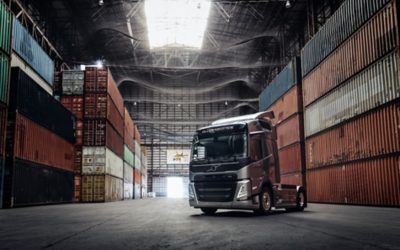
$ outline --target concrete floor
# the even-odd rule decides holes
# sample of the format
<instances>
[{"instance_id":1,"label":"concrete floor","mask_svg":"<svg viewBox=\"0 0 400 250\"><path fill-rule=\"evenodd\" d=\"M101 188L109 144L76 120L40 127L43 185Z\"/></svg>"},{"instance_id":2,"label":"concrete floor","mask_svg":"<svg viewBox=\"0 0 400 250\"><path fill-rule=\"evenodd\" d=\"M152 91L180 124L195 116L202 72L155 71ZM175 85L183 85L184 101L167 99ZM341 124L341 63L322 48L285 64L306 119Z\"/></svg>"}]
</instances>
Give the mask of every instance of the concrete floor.
<instances>
[{"instance_id":1,"label":"concrete floor","mask_svg":"<svg viewBox=\"0 0 400 250\"><path fill-rule=\"evenodd\" d=\"M189 207L186 199L154 199L138 200L101 204L74 204L30 207L7 210L0 210L0 249L168 249L325 249L400 249L400 209L386 208L346 206L311 204L305 212L296 212L288 213L277 209L271 216L257 216L250 212L222 210L214 216L203 216L200 211Z\"/></svg>"}]
</instances>

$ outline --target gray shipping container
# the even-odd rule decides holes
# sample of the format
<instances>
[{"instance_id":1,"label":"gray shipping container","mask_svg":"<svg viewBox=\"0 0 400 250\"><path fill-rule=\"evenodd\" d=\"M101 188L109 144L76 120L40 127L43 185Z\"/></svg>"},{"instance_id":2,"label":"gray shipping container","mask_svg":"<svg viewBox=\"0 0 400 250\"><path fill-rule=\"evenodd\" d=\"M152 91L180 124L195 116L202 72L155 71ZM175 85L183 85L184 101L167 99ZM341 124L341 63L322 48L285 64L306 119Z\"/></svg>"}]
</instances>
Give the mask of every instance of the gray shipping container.
<instances>
[{"instance_id":1,"label":"gray shipping container","mask_svg":"<svg viewBox=\"0 0 400 250\"><path fill-rule=\"evenodd\" d=\"M351 35L357 30L369 19L381 9L386 4L390 2L390 0L346 0L334 14L329 19L325 24L305 46L301 52L302 72L302 76L305 76L329 55L333 51Z\"/></svg>"},{"instance_id":2,"label":"gray shipping container","mask_svg":"<svg viewBox=\"0 0 400 250\"><path fill-rule=\"evenodd\" d=\"M15 52L34 70L50 85L53 85L54 75L54 62L46 53L41 47L38 43L29 33L18 20L14 16L13 27L13 38L12 47Z\"/></svg>"},{"instance_id":3,"label":"gray shipping container","mask_svg":"<svg viewBox=\"0 0 400 250\"><path fill-rule=\"evenodd\" d=\"M288 91L292 88L291 87L298 83L298 79L301 79L300 74L300 63L299 58L295 58L284 68L259 96L259 111L265 111L276 101Z\"/></svg>"},{"instance_id":4,"label":"gray shipping container","mask_svg":"<svg viewBox=\"0 0 400 250\"><path fill-rule=\"evenodd\" d=\"M63 71L62 76L62 94L65 95L83 95L84 83L84 71L76 71L70 70L72 71Z\"/></svg>"},{"instance_id":5,"label":"gray shipping container","mask_svg":"<svg viewBox=\"0 0 400 250\"><path fill-rule=\"evenodd\" d=\"M399 67L400 59L399 52L393 52L338 87L321 99L307 107L305 111L305 135L307 137L343 122L344 121L396 99L400 97L400 88Z\"/></svg>"}]
</instances>

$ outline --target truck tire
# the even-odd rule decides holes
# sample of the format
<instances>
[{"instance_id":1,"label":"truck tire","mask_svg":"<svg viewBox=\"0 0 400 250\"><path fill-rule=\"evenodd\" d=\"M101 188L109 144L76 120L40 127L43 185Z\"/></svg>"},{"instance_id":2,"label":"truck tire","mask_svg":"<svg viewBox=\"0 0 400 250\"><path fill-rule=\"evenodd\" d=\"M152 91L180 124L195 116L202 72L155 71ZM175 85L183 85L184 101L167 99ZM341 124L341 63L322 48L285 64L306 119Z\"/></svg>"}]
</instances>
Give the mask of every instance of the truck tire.
<instances>
[{"instance_id":1,"label":"truck tire","mask_svg":"<svg viewBox=\"0 0 400 250\"><path fill-rule=\"evenodd\" d=\"M201 210L204 214L209 215L214 215L216 213L217 209L215 208L201 208Z\"/></svg>"},{"instance_id":2,"label":"truck tire","mask_svg":"<svg viewBox=\"0 0 400 250\"><path fill-rule=\"evenodd\" d=\"M297 194L297 198L296 207L296 211L303 211L306 205L306 197L305 193L303 189L300 189Z\"/></svg>"},{"instance_id":3,"label":"truck tire","mask_svg":"<svg viewBox=\"0 0 400 250\"><path fill-rule=\"evenodd\" d=\"M265 215L270 213L272 207L273 201L271 190L267 187L265 187L261 193L259 195L259 200L260 202L259 209L254 211L256 214L262 215Z\"/></svg>"}]
</instances>

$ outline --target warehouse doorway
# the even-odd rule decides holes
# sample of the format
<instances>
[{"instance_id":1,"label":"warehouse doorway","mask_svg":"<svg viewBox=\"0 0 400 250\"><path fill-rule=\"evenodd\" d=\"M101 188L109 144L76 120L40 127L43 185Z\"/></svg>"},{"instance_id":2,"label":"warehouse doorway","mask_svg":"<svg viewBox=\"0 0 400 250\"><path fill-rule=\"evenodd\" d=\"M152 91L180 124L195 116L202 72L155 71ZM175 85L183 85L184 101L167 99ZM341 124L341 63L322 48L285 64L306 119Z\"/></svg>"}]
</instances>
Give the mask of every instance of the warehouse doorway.
<instances>
[{"instance_id":1,"label":"warehouse doorway","mask_svg":"<svg viewBox=\"0 0 400 250\"><path fill-rule=\"evenodd\" d=\"M183 198L184 196L184 181L183 177L167 177L167 197L170 198Z\"/></svg>"}]
</instances>

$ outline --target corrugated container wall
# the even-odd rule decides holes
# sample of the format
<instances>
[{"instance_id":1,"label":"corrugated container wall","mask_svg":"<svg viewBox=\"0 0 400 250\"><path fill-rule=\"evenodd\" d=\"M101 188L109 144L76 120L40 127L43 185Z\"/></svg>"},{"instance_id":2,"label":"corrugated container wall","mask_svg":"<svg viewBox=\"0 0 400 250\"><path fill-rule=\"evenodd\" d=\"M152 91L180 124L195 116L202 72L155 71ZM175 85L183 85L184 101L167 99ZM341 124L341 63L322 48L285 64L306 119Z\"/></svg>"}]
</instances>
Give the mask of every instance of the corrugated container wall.
<instances>
[{"instance_id":1,"label":"corrugated container wall","mask_svg":"<svg viewBox=\"0 0 400 250\"><path fill-rule=\"evenodd\" d=\"M65 95L83 95L84 85L84 75L85 77L84 71L75 71L70 70L72 71L63 71L62 74L62 94Z\"/></svg>"},{"instance_id":2,"label":"corrugated container wall","mask_svg":"<svg viewBox=\"0 0 400 250\"><path fill-rule=\"evenodd\" d=\"M9 81L10 77L10 60L8 56L2 52L0 50L0 102L6 104L7 104L8 100Z\"/></svg>"},{"instance_id":3,"label":"corrugated container wall","mask_svg":"<svg viewBox=\"0 0 400 250\"><path fill-rule=\"evenodd\" d=\"M101 202L123 200L123 180L112 176L106 175L97 175L93 176L82 176L82 202Z\"/></svg>"},{"instance_id":4,"label":"corrugated container wall","mask_svg":"<svg viewBox=\"0 0 400 250\"><path fill-rule=\"evenodd\" d=\"M49 94L40 87L27 75L19 68L12 68L10 90L10 103L9 101L10 110L18 111L21 114L33 121L50 130L54 133L72 143L75 143L75 131L74 127L75 121L75 117L64 107Z\"/></svg>"},{"instance_id":5,"label":"corrugated container wall","mask_svg":"<svg viewBox=\"0 0 400 250\"><path fill-rule=\"evenodd\" d=\"M41 47L21 23L21 22L14 17L13 24L13 50L27 63L48 83L46 84L52 85L54 78L54 63L52 59L47 55Z\"/></svg>"},{"instance_id":6,"label":"corrugated container wall","mask_svg":"<svg viewBox=\"0 0 400 250\"><path fill-rule=\"evenodd\" d=\"M399 46L399 36L398 38L399 29L397 15L396 1L393 1L386 6L375 16L370 20L359 30L332 53L316 68L303 79L304 105L306 106L352 76L360 71L370 64L388 53Z\"/></svg>"},{"instance_id":7,"label":"corrugated container wall","mask_svg":"<svg viewBox=\"0 0 400 250\"><path fill-rule=\"evenodd\" d=\"M106 174L114 176L118 178L123 178L123 160L106 147L83 147L82 156L83 160L82 167L82 175L97 175Z\"/></svg>"},{"instance_id":8,"label":"corrugated container wall","mask_svg":"<svg viewBox=\"0 0 400 250\"><path fill-rule=\"evenodd\" d=\"M11 43L12 25L13 17L11 12L8 8L4 2L0 1L0 50L9 55L11 51Z\"/></svg>"},{"instance_id":9,"label":"corrugated container wall","mask_svg":"<svg viewBox=\"0 0 400 250\"><path fill-rule=\"evenodd\" d=\"M386 4L391 1L389 0L359 1L351 0L346 0L332 16L328 20L325 24L305 46L302 51L301 55L302 67L302 75L305 76L352 34L357 30Z\"/></svg>"}]
</instances>

